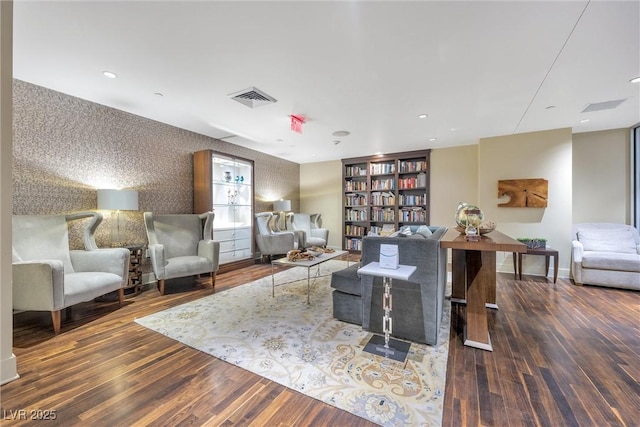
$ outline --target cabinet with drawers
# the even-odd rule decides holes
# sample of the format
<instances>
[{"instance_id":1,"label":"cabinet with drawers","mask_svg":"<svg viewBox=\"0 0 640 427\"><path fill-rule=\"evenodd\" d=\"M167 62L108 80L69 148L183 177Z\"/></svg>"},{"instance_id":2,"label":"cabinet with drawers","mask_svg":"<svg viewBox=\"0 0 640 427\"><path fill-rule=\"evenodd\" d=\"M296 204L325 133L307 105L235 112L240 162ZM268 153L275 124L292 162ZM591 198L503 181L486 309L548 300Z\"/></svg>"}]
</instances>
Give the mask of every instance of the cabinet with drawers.
<instances>
[{"instance_id":1,"label":"cabinet with drawers","mask_svg":"<svg viewBox=\"0 0 640 427\"><path fill-rule=\"evenodd\" d=\"M253 226L254 198L253 187L254 181L253 172L254 168L253 161L209 150L203 150L194 153L193 157L194 179L194 213L201 213L211 210L215 213L214 222L214 240L220 241L220 265L222 271L240 267L249 262L253 263Z\"/></svg>"}]
</instances>

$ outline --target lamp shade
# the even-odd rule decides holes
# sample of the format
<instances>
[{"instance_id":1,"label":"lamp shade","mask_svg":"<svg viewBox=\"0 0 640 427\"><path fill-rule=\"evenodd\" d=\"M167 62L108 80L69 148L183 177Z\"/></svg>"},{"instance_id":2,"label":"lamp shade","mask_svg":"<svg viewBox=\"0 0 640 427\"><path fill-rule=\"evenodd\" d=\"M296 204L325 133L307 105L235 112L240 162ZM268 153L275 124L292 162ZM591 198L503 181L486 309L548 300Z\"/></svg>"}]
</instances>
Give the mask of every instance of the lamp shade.
<instances>
[{"instance_id":1,"label":"lamp shade","mask_svg":"<svg viewBox=\"0 0 640 427\"><path fill-rule=\"evenodd\" d=\"M101 189L97 190L97 208L103 210L138 210L138 191L134 190Z\"/></svg>"},{"instance_id":2,"label":"lamp shade","mask_svg":"<svg viewBox=\"0 0 640 427\"><path fill-rule=\"evenodd\" d=\"M281 200L277 201L273 202L274 207L274 211L279 212L286 212L291 211L291 201L289 200Z\"/></svg>"}]
</instances>

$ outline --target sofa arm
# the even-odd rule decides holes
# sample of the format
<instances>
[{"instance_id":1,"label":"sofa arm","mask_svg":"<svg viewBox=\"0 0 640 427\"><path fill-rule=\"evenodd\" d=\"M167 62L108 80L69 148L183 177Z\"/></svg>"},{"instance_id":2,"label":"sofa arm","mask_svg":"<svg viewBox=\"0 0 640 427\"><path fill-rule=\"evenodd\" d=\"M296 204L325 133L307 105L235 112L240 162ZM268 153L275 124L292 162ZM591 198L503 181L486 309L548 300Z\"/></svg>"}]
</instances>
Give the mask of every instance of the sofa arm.
<instances>
[{"instance_id":1,"label":"sofa arm","mask_svg":"<svg viewBox=\"0 0 640 427\"><path fill-rule=\"evenodd\" d=\"M572 241L571 266L571 274L575 283L578 284L582 284L582 260L584 252L583 244L579 241L576 240Z\"/></svg>"},{"instance_id":2,"label":"sofa arm","mask_svg":"<svg viewBox=\"0 0 640 427\"><path fill-rule=\"evenodd\" d=\"M160 244L148 244L148 254L150 258L151 263L153 272L157 279L166 279L166 274L165 267L167 263L165 257L164 246Z\"/></svg>"},{"instance_id":3,"label":"sofa arm","mask_svg":"<svg viewBox=\"0 0 640 427\"><path fill-rule=\"evenodd\" d=\"M328 242L328 238L329 230L325 228L312 228L311 231L311 236L321 238L325 240L325 242Z\"/></svg>"},{"instance_id":4,"label":"sofa arm","mask_svg":"<svg viewBox=\"0 0 640 427\"><path fill-rule=\"evenodd\" d=\"M55 311L64 308L64 269L62 261L56 260L41 260L39 261L26 261L13 263L12 269L13 289L13 308L20 310L51 311Z\"/></svg>"},{"instance_id":5,"label":"sofa arm","mask_svg":"<svg viewBox=\"0 0 640 427\"><path fill-rule=\"evenodd\" d=\"M257 235L256 240L259 248L263 255L268 255L285 254L295 247L295 237L293 232L276 232L269 235Z\"/></svg>"},{"instance_id":6,"label":"sofa arm","mask_svg":"<svg viewBox=\"0 0 640 427\"><path fill-rule=\"evenodd\" d=\"M572 242L572 256L573 262L577 262L581 264L584 251L583 244L579 241L575 240L573 241Z\"/></svg>"},{"instance_id":7,"label":"sofa arm","mask_svg":"<svg viewBox=\"0 0 640 427\"><path fill-rule=\"evenodd\" d=\"M212 272L218 271L219 267L219 259L220 243L217 241L208 239L199 241L198 248L198 256L203 257L209 260L212 264Z\"/></svg>"},{"instance_id":8,"label":"sofa arm","mask_svg":"<svg viewBox=\"0 0 640 427\"><path fill-rule=\"evenodd\" d=\"M128 282L128 273L130 257L130 251L125 248L112 248L110 249L99 249L90 251L78 250L74 250L70 251L70 256L73 267L76 272L103 272L115 274L122 278L122 287Z\"/></svg>"}]
</instances>

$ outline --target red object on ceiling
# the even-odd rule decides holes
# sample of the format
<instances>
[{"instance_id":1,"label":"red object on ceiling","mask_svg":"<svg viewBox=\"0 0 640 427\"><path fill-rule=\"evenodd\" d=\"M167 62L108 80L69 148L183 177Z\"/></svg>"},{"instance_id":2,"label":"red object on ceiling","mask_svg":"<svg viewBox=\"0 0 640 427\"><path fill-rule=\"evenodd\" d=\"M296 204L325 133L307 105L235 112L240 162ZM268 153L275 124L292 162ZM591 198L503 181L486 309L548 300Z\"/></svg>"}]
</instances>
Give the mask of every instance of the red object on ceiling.
<instances>
[{"instance_id":1,"label":"red object on ceiling","mask_svg":"<svg viewBox=\"0 0 640 427\"><path fill-rule=\"evenodd\" d=\"M291 115L291 130L298 133L302 133L302 126L305 122L305 116Z\"/></svg>"}]
</instances>

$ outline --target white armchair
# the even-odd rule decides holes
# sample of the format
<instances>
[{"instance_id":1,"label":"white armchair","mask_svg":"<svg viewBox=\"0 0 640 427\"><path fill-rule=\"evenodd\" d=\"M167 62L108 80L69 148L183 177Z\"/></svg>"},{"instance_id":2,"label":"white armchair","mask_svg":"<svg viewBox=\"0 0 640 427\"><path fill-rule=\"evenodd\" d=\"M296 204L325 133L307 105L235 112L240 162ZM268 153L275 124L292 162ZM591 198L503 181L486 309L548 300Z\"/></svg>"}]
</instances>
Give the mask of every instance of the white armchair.
<instances>
[{"instance_id":1,"label":"white armchair","mask_svg":"<svg viewBox=\"0 0 640 427\"><path fill-rule=\"evenodd\" d=\"M291 215L291 224L294 230L299 230L303 231L299 245L303 248L314 246L324 247L327 243L329 230L325 228L322 228L321 214L315 214L295 213Z\"/></svg>"},{"instance_id":2,"label":"white armchair","mask_svg":"<svg viewBox=\"0 0 640 427\"><path fill-rule=\"evenodd\" d=\"M102 214L95 212L82 212L66 215L13 215L13 306L14 310L37 311L51 311L54 333L59 334L61 327L61 310L81 302L90 301L97 297L113 291L118 291L120 306L123 302L124 294L123 287L127 284L130 251L124 248L98 249L93 238L95 230L102 220ZM78 220L84 218L91 218L85 226L84 233L85 250L69 250L69 242L68 221Z\"/></svg>"},{"instance_id":3,"label":"white armchair","mask_svg":"<svg viewBox=\"0 0 640 427\"><path fill-rule=\"evenodd\" d=\"M262 257L283 254L297 247L294 233L290 231L274 231L271 227L273 215L271 212L255 213L256 228L255 226L256 234L255 236L257 245Z\"/></svg>"},{"instance_id":4,"label":"white armchair","mask_svg":"<svg viewBox=\"0 0 640 427\"><path fill-rule=\"evenodd\" d=\"M156 277L160 294L164 296L165 288L165 280L175 278L205 274L210 274L212 287L215 288L216 273L219 268L219 258L220 246L219 242L213 240L213 228L214 212L208 212L201 214L180 214L158 215L148 212L144 212L144 221L149 243L148 250L153 271Z\"/></svg>"}]
</instances>

